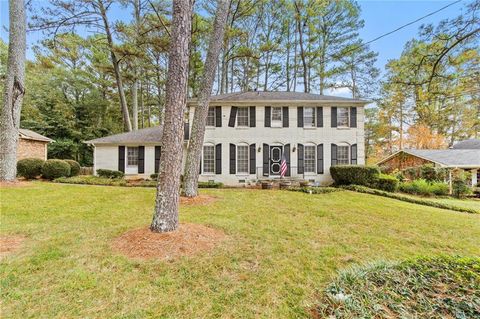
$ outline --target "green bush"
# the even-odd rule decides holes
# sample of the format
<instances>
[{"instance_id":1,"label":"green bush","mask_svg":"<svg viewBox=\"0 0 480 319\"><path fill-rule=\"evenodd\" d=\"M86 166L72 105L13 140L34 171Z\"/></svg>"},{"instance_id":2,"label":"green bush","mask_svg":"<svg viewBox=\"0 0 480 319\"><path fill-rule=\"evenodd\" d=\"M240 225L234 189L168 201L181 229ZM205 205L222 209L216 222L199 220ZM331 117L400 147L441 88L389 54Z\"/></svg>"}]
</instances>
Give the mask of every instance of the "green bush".
<instances>
[{"instance_id":1,"label":"green bush","mask_svg":"<svg viewBox=\"0 0 480 319\"><path fill-rule=\"evenodd\" d=\"M111 170L105 169L98 169L96 172L99 177L114 179L124 178L124 173L120 171Z\"/></svg>"},{"instance_id":2,"label":"green bush","mask_svg":"<svg viewBox=\"0 0 480 319\"><path fill-rule=\"evenodd\" d=\"M123 179L117 179L105 178L96 176L88 175L79 175L81 176L67 177L61 177L54 180L54 182L58 183L77 184L95 185L116 186L127 186L127 182Z\"/></svg>"},{"instance_id":3,"label":"green bush","mask_svg":"<svg viewBox=\"0 0 480 319\"><path fill-rule=\"evenodd\" d=\"M375 185L377 179L380 172L379 168L374 166L348 165L342 165L338 166L334 166L330 167L330 172L334 181L336 185L349 185L353 184L360 185L371 186Z\"/></svg>"},{"instance_id":4,"label":"green bush","mask_svg":"<svg viewBox=\"0 0 480 319\"><path fill-rule=\"evenodd\" d=\"M217 182L199 182L198 184L198 188L221 188L223 187L223 183Z\"/></svg>"},{"instance_id":5,"label":"green bush","mask_svg":"<svg viewBox=\"0 0 480 319\"><path fill-rule=\"evenodd\" d=\"M45 162L44 160L36 158L28 158L20 160L17 163L17 175L23 177L27 179L33 179L41 175L43 165Z\"/></svg>"},{"instance_id":6,"label":"green bush","mask_svg":"<svg viewBox=\"0 0 480 319\"><path fill-rule=\"evenodd\" d=\"M409 182L401 183L399 187L400 191L406 193L424 196L431 196L435 195L440 196L448 195L449 190L448 185L442 182L429 182L424 179L419 179Z\"/></svg>"},{"instance_id":7,"label":"green bush","mask_svg":"<svg viewBox=\"0 0 480 319\"><path fill-rule=\"evenodd\" d=\"M159 179L158 178L158 173L154 173L150 175L150 179L155 180Z\"/></svg>"},{"instance_id":8,"label":"green bush","mask_svg":"<svg viewBox=\"0 0 480 319\"><path fill-rule=\"evenodd\" d=\"M375 185L375 188L391 192L395 192L398 188L399 182L397 178L393 176L384 174L380 174L377 178Z\"/></svg>"},{"instance_id":9,"label":"green bush","mask_svg":"<svg viewBox=\"0 0 480 319\"><path fill-rule=\"evenodd\" d=\"M457 177L453 179L452 184L452 195L457 198L462 198L471 193L471 190L467 184L464 178L458 177Z\"/></svg>"},{"instance_id":10,"label":"green bush","mask_svg":"<svg viewBox=\"0 0 480 319\"><path fill-rule=\"evenodd\" d=\"M53 180L60 177L68 177L70 174L70 166L66 161L57 159L48 159L44 164L42 168L42 176L47 179Z\"/></svg>"},{"instance_id":11,"label":"green bush","mask_svg":"<svg viewBox=\"0 0 480 319\"><path fill-rule=\"evenodd\" d=\"M79 175L81 167L79 163L77 161L73 160L66 159L65 162L67 162L70 166L70 176L75 176Z\"/></svg>"}]
</instances>

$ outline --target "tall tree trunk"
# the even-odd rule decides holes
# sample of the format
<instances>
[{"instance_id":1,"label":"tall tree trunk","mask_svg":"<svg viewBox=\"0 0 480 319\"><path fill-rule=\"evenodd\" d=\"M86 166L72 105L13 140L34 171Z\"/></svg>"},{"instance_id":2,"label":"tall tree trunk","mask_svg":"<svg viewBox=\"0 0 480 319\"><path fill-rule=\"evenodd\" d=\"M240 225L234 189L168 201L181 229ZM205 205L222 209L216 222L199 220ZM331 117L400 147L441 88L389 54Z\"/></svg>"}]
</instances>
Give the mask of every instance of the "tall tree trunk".
<instances>
[{"instance_id":1,"label":"tall tree trunk","mask_svg":"<svg viewBox=\"0 0 480 319\"><path fill-rule=\"evenodd\" d=\"M139 103L140 119L140 123L142 130L145 126L144 125L144 99L143 94L144 90L143 81L139 81L140 94L139 95Z\"/></svg>"},{"instance_id":2,"label":"tall tree trunk","mask_svg":"<svg viewBox=\"0 0 480 319\"><path fill-rule=\"evenodd\" d=\"M126 100L120 69L116 55L114 51L113 39L111 34L110 27L106 13L106 10L103 4L102 0L97 2L104 25L105 30L108 44L110 52L111 61L113 66L117 87L119 94L120 101L123 117L124 122L124 126L127 131L131 131L132 129L127 101Z\"/></svg>"},{"instance_id":3,"label":"tall tree trunk","mask_svg":"<svg viewBox=\"0 0 480 319\"><path fill-rule=\"evenodd\" d=\"M184 196L191 197L197 196L198 190L198 186L199 168L205 132L206 121L208 113L210 96L212 91L216 68L224 35L230 0L218 0L213 29L210 39L209 46L203 72L202 78L200 82L200 90L198 100L198 104L195 109L191 135L187 154L184 179Z\"/></svg>"},{"instance_id":4,"label":"tall tree trunk","mask_svg":"<svg viewBox=\"0 0 480 319\"><path fill-rule=\"evenodd\" d=\"M134 61L133 72L134 78L132 90L132 118L133 130L138 130L138 91L139 85L138 62L138 58L135 56ZM134 0L133 4L134 4L135 28L135 37L134 41L136 46L138 46L138 41L140 32L139 31L141 23L140 14L141 7L140 0Z\"/></svg>"},{"instance_id":5,"label":"tall tree trunk","mask_svg":"<svg viewBox=\"0 0 480 319\"><path fill-rule=\"evenodd\" d=\"M297 30L299 39L300 55L302 61L303 71L304 88L304 92L307 93L309 92L307 74L308 70L306 60L306 55L304 47L303 38L303 34L302 19L300 10L298 6L297 2L295 2L295 6L297 14L296 15Z\"/></svg>"},{"instance_id":6,"label":"tall tree trunk","mask_svg":"<svg viewBox=\"0 0 480 319\"><path fill-rule=\"evenodd\" d=\"M162 158L159 172L154 214L150 229L155 232L164 232L173 231L178 228L178 211L180 191L180 178L182 170L182 164L184 129L184 117L186 109L187 88L188 82L189 49L191 38L193 0L173 0L173 7L172 28L171 35L174 40L170 43L165 109L165 121L162 140Z\"/></svg>"},{"instance_id":7,"label":"tall tree trunk","mask_svg":"<svg viewBox=\"0 0 480 319\"><path fill-rule=\"evenodd\" d=\"M24 82L25 74L26 36L26 22L25 5L23 0L9 0L9 41L7 67L6 73L4 90L3 105L0 117L0 181L14 181L16 177L17 146L19 134L20 116L23 99L25 92Z\"/></svg>"},{"instance_id":8,"label":"tall tree trunk","mask_svg":"<svg viewBox=\"0 0 480 319\"><path fill-rule=\"evenodd\" d=\"M138 81L136 70L134 72L134 77L135 77L132 88L132 118L133 130L138 130L138 91L139 79Z\"/></svg>"}]
</instances>

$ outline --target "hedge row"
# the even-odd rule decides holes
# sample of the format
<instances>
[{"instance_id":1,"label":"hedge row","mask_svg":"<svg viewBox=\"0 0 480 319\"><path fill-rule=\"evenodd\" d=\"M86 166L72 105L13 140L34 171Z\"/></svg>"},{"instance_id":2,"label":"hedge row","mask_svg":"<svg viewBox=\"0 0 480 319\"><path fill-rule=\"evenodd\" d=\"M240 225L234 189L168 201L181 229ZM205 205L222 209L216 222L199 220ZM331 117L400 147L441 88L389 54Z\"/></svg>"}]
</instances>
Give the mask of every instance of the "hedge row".
<instances>
[{"instance_id":1,"label":"hedge row","mask_svg":"<svg viewBox=\"0 0 480 319\"><path fill-rule=\"evenodd\" d=\"M17 161L17 175L23 177L27 179L33 179L41 175L44 178L52 180L61 177L69 177L78 175L80 171L80 166L78 162L71 160L50 159L46 161L36 158L28 158Z\"/></svg>"},{"instance_id":2,"label":"hedge row","mask_svg":"<svg viewBox=\"0 0 480 319\"><path fill-rule=\"evenodd\" d=\"M301 192L309 194L323 194L341 191L341 189L333 187L290 187L286 190L292 191Z\"/></svg>"},{"instance_id":3,"label":"hedge row","mask_svg":"<svg viewBox=\"0 0 480 319\"><path fill-rule=\"evenodd\" d=\"M379 168L375 166L349 165L341 165L339 166L333 166L330 168L330 172L334 181L336 186L349 185L361 185L379 189L391 192L395 192L398 188L399 182L397 178L393 176L381 173Z\"/></svg>"},{"instance_id":4,"label":"hedge row","mask_svg":"<svg viewBox=\"0 0 480 319\"><path fill-rule=\"evenodd\" d=\"M346 186L341 186L341 188L362 193L377 195L390 198L412 203L422 205L434 207L444 209L462 212L471 213L479 213L477 210L466 208L456 206L424 199L413 198L403 195L397 193L393 193L380 190L374 189L359 185L344 185Z\"/></svg>"}]
</instances>

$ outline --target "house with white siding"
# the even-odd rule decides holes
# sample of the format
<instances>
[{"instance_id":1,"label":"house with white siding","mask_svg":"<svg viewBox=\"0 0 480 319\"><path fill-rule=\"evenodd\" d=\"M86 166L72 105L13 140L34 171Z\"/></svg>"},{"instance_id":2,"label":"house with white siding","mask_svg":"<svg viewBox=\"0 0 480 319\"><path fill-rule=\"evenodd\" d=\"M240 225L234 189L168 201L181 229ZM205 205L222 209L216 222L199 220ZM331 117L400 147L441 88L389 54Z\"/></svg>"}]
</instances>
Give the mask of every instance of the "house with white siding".
<instances>
[{"instance_id":1,"label":"house with white siding","mask_svg":"<svg viewBox=\"0 0 480 319\"><path fill-rule=\"evenodd\" d=\"M251 184L260 181L280 178L280 169L282 158L286 159L287 167L286 178L311 181L323 186L332 182L329 170L331 165L365 164L364 125L364 106L369 102L364 100L297 92L245 92L212 96L209 109L200 170L200 181L214 181L233 186ZM162 127L153 127L91 140L86 142L94 146L94 172L99 168L124 171L126 175L146 177L158 171L162 149L161 145ZM185 126L185 151L188 144L189 133L197 101L193 99L187 102L188 114Z\"/></svg>"}]
</instances>

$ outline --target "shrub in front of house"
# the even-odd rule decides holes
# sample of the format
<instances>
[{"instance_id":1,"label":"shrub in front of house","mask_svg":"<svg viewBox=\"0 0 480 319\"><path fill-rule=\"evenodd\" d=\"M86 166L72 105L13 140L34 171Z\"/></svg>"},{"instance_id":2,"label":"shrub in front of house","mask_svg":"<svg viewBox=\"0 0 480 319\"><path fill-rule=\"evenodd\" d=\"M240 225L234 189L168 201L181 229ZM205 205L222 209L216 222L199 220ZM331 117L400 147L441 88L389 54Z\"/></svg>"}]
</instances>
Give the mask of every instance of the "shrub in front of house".
<instances>
[{"instance_id":1,"label":"shrub in front of house","mask_svg":"<svg viewBox=\"0 0 480 319\"><path fill-rule=\"evenodd\" d=\"M150 179L155 180L159 179L158 178L158 173L154 173L150 175Z\"/></svg>"},{"instance_id":2,"label":"shrub in front of house","mask_svg":"<svg viewBox=\"0 0 480 319\"><path fill-rule=\"evenodd\" d=\"M79 175L81 167L79 163L77 161L73 160L66 159L65 162L67 162L70 166L70 177Z\"/></svg>"},{"instance_id":3,"label":"shrub in front of house","mask_svg":"<svg viewBox=\"0 0 480 319\"><path fill-rule=\"evenodd\" d=\"M57 159L48 159L44 164L42 168L42 176L47 179L52 180L62 177L68 177L70 174L71 169L69 164L66 161Z\"/></svg>"},{"instance_id":4,"label":"shrub in front of house","mask_svg":"<svg viewBox=\"0 0 480 319\"><path fill-rule=\"evenodd\" d=\"M393 192L397 191L399 183L398 179L395 177L390 175L384 174L379 174L377 178L375 185L375 188L382 190L384 190L389 192Z\"/></svg>"},{"instance_id":5,"label":"shrub in front of house","mask_svg":"<svg viewBox=\"0 0 480 319\"><path fill-rule=\"evenodd\" d=\"M378 167L374 166L348 165L330 166L330 172L334 181L336 185L349 185L353 184L360 185L371 186L375 185L377 179L380 174L380 171Z\"/></svg>"},{"instance_id":6,"label":"shrub in front of house","mask_svg":"<svg viewBox=\"0 0 480 319\"><path fill-rule=\"evenodd\" d=\"M111 170L105 169L98 169L96 172L99 177L106 178L115 179L119 179L124 177L124 173L120 171Z\"/></svg>"},{"instance_id":7,"label":"shrub in front of house","mask_svg":"<svg viewBox=\"0 0 480 319\"><path fill-rule=\"evenodd\" d=\"M17 163L17 175L23 177L27 179L33 179L42 174L42 168L44 164L45 161L41 159L35 158L27 158L25 159L19 160Z\"/></svg>"},{"instance_id":8,"label":"shrub in front of house","mask_svg":"<svg viewBox=\"0 0 480 319\"><path fill-rule=\"evenodd\" d=\"M128 186L126 180L122 179L117 179L105 178L96 176L88 175L78 175L80 176L68 177L61 177L54 180L55 183L78 184L92 185L113 186Z\"/></svg>"},{"instance_id":9,"label":"shrub in front of house","mask_svg":"<svg viewBox=\"0 0 480 319\"><path fill-rule=\"evenodd\" d=\"M458 177L457 177L453 179L452 184L452 195L457 198L463 198L467 195L471 193L471 189L470 188L467 184L464 178Z\"/></svg>"},{"instance_id":10,"label":"shrub in front of house","mask_svg":"<svg viewBox=\"0 0 480 319\"><path fill-rule=\"evenodd\" d=\"M401 172L404 176L410 180L423 179L430 182L444 181L447 177L447 173L446 169L442 168L436 167L430 164L425 164L418 167L413 167L405 169Z\"/></svg>"},{"instance_id":11,"label":"shrub in front of house","mask_svg":"<svg viewBox=\"0 0 480 319\"><path fill-rule=\"evenodd\" d=\"M199 182L198 184L198 188L221 188L223 187L223 183L217 182Z\"/></svg>"},{"instance_id":12,"label":"shrub in front of house","mask_svg":"<svg viewBox=\"0 0 480 319\"><path fill-rule=\"evenodd\" d=\"M424 179L418 179L413 181L401 183L399 186L399 190L402 192L416 195L427 196L434 196L432 195L443 196L448 195L449 190L448 185L442 182L429 182Z\"/></svg>"}]
</instances>

